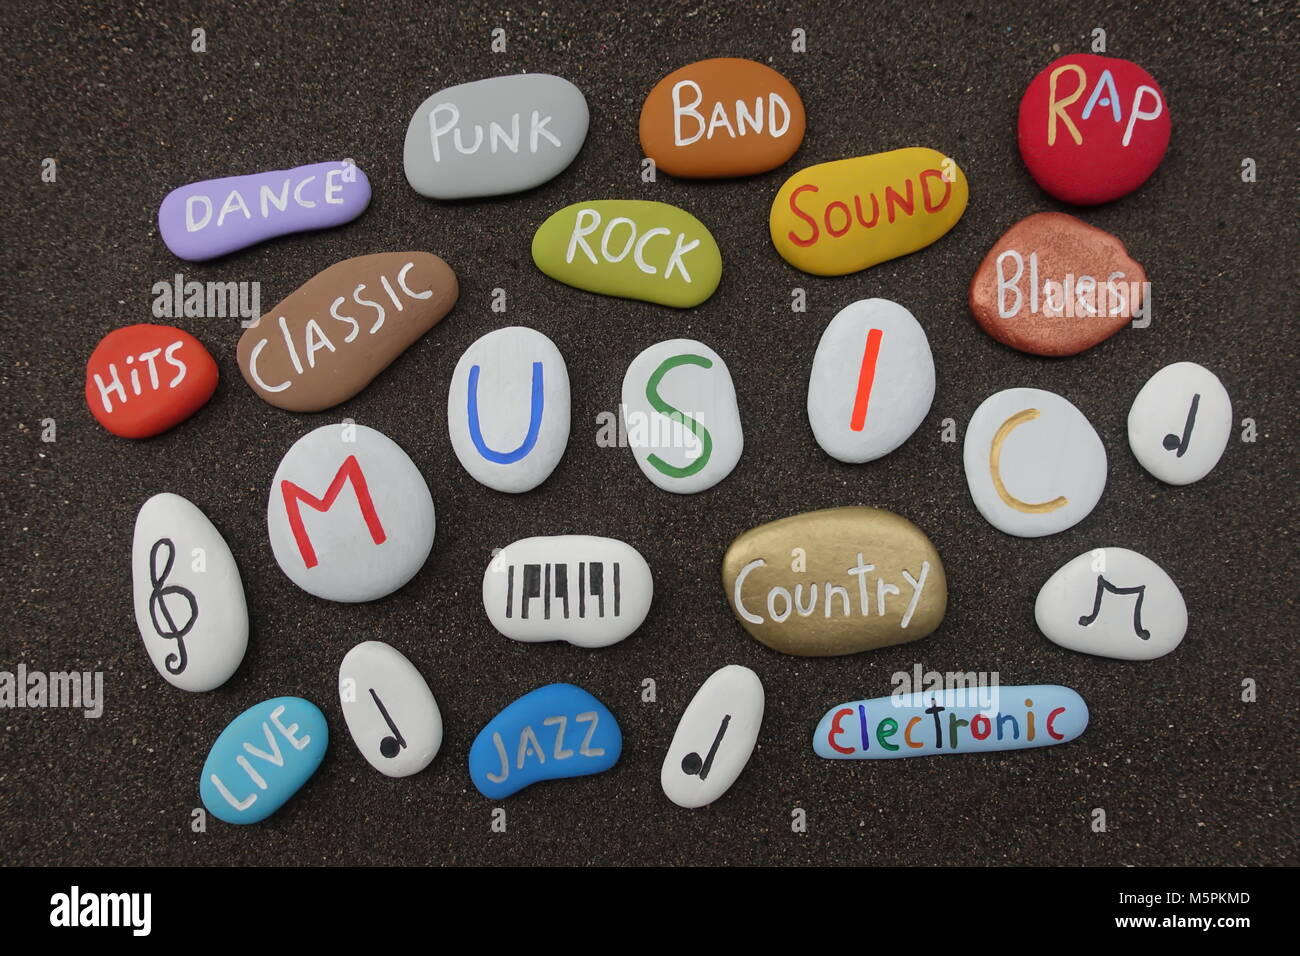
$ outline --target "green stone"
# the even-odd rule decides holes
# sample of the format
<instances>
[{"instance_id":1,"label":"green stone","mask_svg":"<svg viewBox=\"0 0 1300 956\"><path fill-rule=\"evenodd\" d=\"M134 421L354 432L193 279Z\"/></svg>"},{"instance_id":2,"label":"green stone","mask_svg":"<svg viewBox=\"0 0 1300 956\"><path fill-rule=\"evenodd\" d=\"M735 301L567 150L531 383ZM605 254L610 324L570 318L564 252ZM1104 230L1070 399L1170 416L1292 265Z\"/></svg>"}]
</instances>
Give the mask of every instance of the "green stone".
<instances>
[{"instance_id":1,"label":"green stone","mask_svg":"<svg viewBox=\"0 0 1300 956\"><path fill-rule=\"evenodd\" d=\"M718 245L705 225L684 210L665 203L637 200L603 200L575 203L553 214L539 227L532 241L532 256L539 269L556 280L587 291L684 308L696 306L708 299L721 280L722 262Z\"/></svg>"}]
</instances>

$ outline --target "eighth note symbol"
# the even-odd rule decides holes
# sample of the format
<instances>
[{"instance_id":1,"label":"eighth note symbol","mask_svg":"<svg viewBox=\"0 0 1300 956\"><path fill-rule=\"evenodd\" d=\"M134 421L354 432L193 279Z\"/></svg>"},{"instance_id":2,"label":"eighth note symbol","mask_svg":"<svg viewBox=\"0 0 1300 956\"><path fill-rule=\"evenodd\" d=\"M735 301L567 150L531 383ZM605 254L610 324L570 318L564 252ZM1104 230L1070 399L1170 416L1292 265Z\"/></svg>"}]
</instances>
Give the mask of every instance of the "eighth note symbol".
<instances>
[{"instance_id":1,"label":"eighth note symbol","mask_svg":"<svg viewBox=\"0 0 1300 956\"><path fill-rule=\"evenodd\" d=\"M384 737L380 743L380 753L387 758L394 758L407 744L396 725L391 718L375 690L371 687L369 691L384 720L392 732L391 736Z\"/></svg>"},{"instance_id":2,"label":"eighth note symbol","mask_svg":"<svg viewBox=\"0 0 1300 956\"><path fill-rule=\"evenodd\" d=\"M1133 625L1135 633L1143 640L1149 640L1150 632L1142 626L1140 616L1146 585L1141 585L1130 587L1117 587L1105 579L1103 575L1098 575L1094 604L1091 614L1079 617L1079 625L1087 626L1095 622L1099 614L1104 592L1108 591L1116 595L1131 594L1137 594L1133 616Z\"/></svg>"},{"instance_id":3,"label":"eighth note symbol","mask_svg":"<svg viewBox=\"0 0 1300 956\"><path fill-rule=\"evenodd\" d=\"M1181 458L1187 449L1195 422L1200 397L1199 393L1194 394L1181 439L1178 435L1171 433L1165 435L1163 439L1163 447L1167 450L1176 452L1176 457Z\"/></svg>"},{"instance_id":4,"label":"eighth note symbol","mask_svg":"<svg viewBox=\"0 0 1300 956\"><path fill-rule=\"evenodd\" d=\"M718 732L706 758L702 762L699 754L695 752L688 753L683 758L681 764L683 772L689 775L698 775L701 780L707 779L716 753L730 721L730 715L725 715L720 725Z\"/></svg>"}]
</instances>

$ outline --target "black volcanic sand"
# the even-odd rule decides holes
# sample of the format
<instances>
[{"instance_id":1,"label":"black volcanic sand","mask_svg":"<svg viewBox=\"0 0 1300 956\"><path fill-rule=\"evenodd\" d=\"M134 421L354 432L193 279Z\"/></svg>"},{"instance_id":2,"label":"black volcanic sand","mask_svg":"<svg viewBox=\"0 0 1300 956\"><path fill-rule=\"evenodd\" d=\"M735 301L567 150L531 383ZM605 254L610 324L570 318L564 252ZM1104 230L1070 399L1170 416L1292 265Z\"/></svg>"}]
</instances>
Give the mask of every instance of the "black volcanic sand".
<instances>
[{"instance_id":1,"label":"black volcanic sand","mask_svg":"<svg viewBox=\"0 0 1300 956\"><path fill-rule=\"evenodd\" d=\"M6 863L1278 864L1296 862L1295 549L1295 25L1284 4L1190 4L1167 14L1148 4L1046 13L1017 1L990 13L928 13L911 3L807 7L764 2L724 13L703 5L479 8L305 2L160 12L58 3L3 12L4 162L12 208L3 218L4 558L0 669L102 670L107 708L97 721L67 710L0 711L0 840ZM287 414L258 400L237 372L237 319L177 319L215 354L223 378L211 403L174 432L142 443L115 438L92 420L82 396L85 358L109 329L152 319L153 284L171 278L260 282L264 309L344 257L406 248L437 252L457 270L463 293L455 311L354 400L324 415ZM1174 136L1164 164L1139 192L1082 216L1122 238L1153 281L1154 322L1064 361L1018 354L983 335L966 311L966 286L986 250L1017 219L1061 206L1038 189L1021 164L1014 135L1018 98L1034 74L1062 52L1086 51L1096 26L1107 29L1110 54L1135 59L1159 80L1172 106ZM922 642L834 660L785 658L751 640L731 617L718 580L722 551L739 532L790 513L845 504L879 505L911 519L931 536L946 563L952 602L942 628ZM321 602L295 587L274 564L264 524L269 481L284 451L310 428L348 416L392 436L425 474L438 508L437 542L426 566L401 592L364 607ZM810 163L919 144L958 158L971 182L971 206L951 234L919 253L840 279L803 275L781 261L767 235L768 205L784 178ZM517 197L439 205L414 194L402 176L402 140L414 107L445 85L520 71L550 71L575 81L591 104L591 134L575 163L551 183ZM1093 721L1077 743L1027 752L883 762L825 762L811 752L811 730L832 704L889 693L892 672L924 669L998 671L1004 684L1061 683L1079 690ZM241 566L252 617L250 649L239 672L217 692L191 695L168 686L150 665L133 621L129 553L136 509L164 489L194 500L225 535ZM945 418L963 427L985 396L1011 385L1047 388L1075 402L1099 430L1110 456L1107 493L1092 515L1067 532L1037 541L1003 536L974 511L962 474L961 445L940 440ZM643 96L672 68L719 54L761 59L791 78L808 108L808 139L785 168L738 182L641 181L637 121ZM541 489L515 498L478 486L451 454L445 418L446 387L461 351L490 328L533 325L557 342L572 375L574 432L564 461ZM865 467L837 464L816 447L804 412L809 362L825 323L847 302L877 296L904 303L928 331L940 378L931 415L902 449ZM527 535L604 534L633 542L655 570L656 601L642 629L609 650L512 643L490 628L478 592L491 549ZM691 211L714 231L726 263L718 293L689 312L596 296L553 283L529 261L532 231L554 210L584 198L660 199ZM617 407L625 367L649 343L697 337L722 353L738 383L747 446L736 472L711 492L680 498L650 486L626 449L598 447L596 415ZM321 234L290 236L201 266L176 260L157 237L156 210L168 190L191 181L348 156L370 174L375 199L359 221ZM1178 651L1156 662L1118 662L1066 652L1037 633L1032 608L1039 585L1067 559L1096 546L1132 547L1161 563L1183 590L1193 623ZM467 778L467 748L482 725L519 694L556 680L585 686L616 713L626 737L622 761L605 775L536 786L507 800L508 833L490 833L491 807ZM321 769L299 795L263 825L190 831L200 766L226 722L260 699L302 694L324 708L334 739ZM446 740L432 767L413 779L387 780L369 767L349 740L337 700L336 668L347 649L366 638L391 641L425 673L445 716ZM1141 469L1126 445L1125 416L1137 389L1162 365L1196 360L1218 373L1258 441L1233 441L1213 474L1188 488L1166 487ZM743 777L713 808L683 812L660 792L659 767L684 704L712 670L731 662L755 668L768 691L762 738ZM58 183L40 182L41 159L58 158ZM189 52L193 27L206 29L208 53ZM507 30L507 53L489 52L492 28ZM808 52L789 51L794 26L807 30ZM807 313L791 313L792 288L807 289ZM490 311L494 288L508 290L508 313ZM1257 161L1258 182L1241 182L1242 158ZM807 811L807 833L791 832L793 808ZM657 702L641 702L642 679L657 681ZM1092 832L1093 808L1106 809L1107 832ZM1241 702L1243 680L1257 682L1258 702ZM41 441L43 420L54 419L57 441Z\"/></svg>"}]
</instances>

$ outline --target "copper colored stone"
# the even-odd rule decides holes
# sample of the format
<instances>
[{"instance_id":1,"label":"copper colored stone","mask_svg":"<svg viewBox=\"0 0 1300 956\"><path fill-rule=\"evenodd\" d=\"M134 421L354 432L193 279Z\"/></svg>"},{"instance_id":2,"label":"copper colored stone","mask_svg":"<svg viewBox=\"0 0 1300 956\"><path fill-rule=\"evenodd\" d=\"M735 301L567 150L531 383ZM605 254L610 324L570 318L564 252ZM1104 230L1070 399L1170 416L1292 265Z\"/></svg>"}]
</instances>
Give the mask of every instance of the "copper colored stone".
<instances>
[{"instance_id":1,"label":"copper colored stone","mask_svg":"<svg viewBox=\"0 0 1300 956\"><path fill-rule=\"evenodd\" d=\"M426 252L396 252L365 255L333 264L297 289L245 331L236 347L240 369L251 388L268 403L290 411L311 412L325 410L351 398L451 310L459 294L455 273L441 258Z\"/></svg>"},{"instance_id":2,"label":"copper colored stone","mask_svg":"<svg viewBox=\"0 0 1300 956\"><path fill-rule=\"evenodd\" d=\"M990 336L1014 349L1045 356L1075 355L1110 337L1146 310L1148 292L1146 273L1117 237L1064 213L1044 212L1022 219L997 241L981 263L969 286L969 303L973 317Z\"/></svg>"}]
</instances>

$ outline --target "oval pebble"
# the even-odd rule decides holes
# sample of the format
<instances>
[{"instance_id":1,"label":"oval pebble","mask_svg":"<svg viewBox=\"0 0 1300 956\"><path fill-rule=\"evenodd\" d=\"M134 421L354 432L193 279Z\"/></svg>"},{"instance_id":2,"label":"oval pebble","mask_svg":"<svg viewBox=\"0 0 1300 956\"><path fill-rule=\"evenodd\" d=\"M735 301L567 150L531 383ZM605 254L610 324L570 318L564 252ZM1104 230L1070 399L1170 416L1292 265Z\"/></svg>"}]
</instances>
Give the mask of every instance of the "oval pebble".
<instances>
[{"instance_id":1,"label":"oval pebble","mask_svg":"<svg viewBox=\"0 0 1300 956\"><path fill-rule=\"evenodd\" d=\"M845 655L925 638L941 624L948 603L944 566L932 542L914 523L883 509L856 506L818 510L784 518L748 530L736 538L723 556L722 583L733 613L751 636L774 650L788 654L813 657Z\"/></svg>"},{"instance_id":2,"label":"oval pebble","mask_svg":"<svg viewBox=\"0 0 1300 956\"><path fill-rule=\"evenodd\" d=\"M479 732L469 751L469 772L475 787L488 799L501 799L539 781L597 774L615 766L621 753L622 735L618 724L608 709L594 696L575 685L559 683L538 688L508 705Z\"/></svg>"},{"instance_id":3,"label":"oval pebble","mask_svg":"<svg viewBox=\"0 0 1300 956\"><path fill-rule=\"evenodd\" d=\"M381 641L366 641L355 646L344 656L339 669L339 690L344 719L355 744L368 763L388 777L405 777L420 772L432 762L443 741L443 725L438 705L424 678L410 661L397 649Z\"/></svg>"},{"instance_id":4,"label":"oval pebble","mask_svg":"<svg viewBox=\"0 0 1300 956\"><path fill-rule=\"evenodd\" d=\"M188 332L169 326L142 324L115 329L101 340L86 363L85 398L94 418L109 431L121 437L140 439L160 434L188 419L207 403L216 389L219 368L206 348Z\"/></svg>"},{"instance_id":5,"label":"oval pebble","mask_svg":"<svg viewBox=\"0 0 1300 956\"><path fill-rule=\"evenodd\" d=\"M1140 464L1156 478L1173 485L1186 485L1200 480L1212 471L1225 451L1233 429L1231 399L1215 373L1195 363L1179 362L1162 368L1145 383L1132 404L1127 421L1129 445Z\"/></svg>"},{"instance_id":6,"label":"oval pebble","mask_svg":"<svg viewBox=\"0 0 1300 956\"><path fill-rule=\"evenodd\" d=\"M338 262L311 278L243 332L237 347L239 365L247 384L266 403L291 411L313 412L328 409L353 397L451 311L459 296L457 275L441 258L426 252L397 252L366 255Z\"/></svg>"},{"instance_id":7,"label":"oval pebble","mask_svg":"<svg viewBox=\"0 0 1300 956\"><path fill-rule=\"evenodd\" d=\"M862 463L878 459L899 447L914 433L929 412L935 391L935 368L927 336L910 311L896 303L882 298L854 302L836 315L824 331L816 349L809 381L807 407L809 421L818 445L833 458L846 463Z\"/></svg>"},{"instance_id":8,"label":"oval pebble","mask_svg":"<svg viewBox=\"0 0 1300 956\"><path fill-rule=\"evenodd\" d=\"M805 129L805 109L797 91L780 73L762 63L740 58L713 58L689 64L667 75L650 91L642 107L638 128L643 152L663 173L686 178L717 178L747 176L771 170L787 161L801 145Z\"/></svg>"},{"instance_id":9,"label":"oval pebble","mask_svg":"<svg viewBox=\"0 0 1300 956\"><path fill-rule=\"evenodd\" d=\"M1150 660L1171 653L1181 642L1188 627L1188 613L1182 594L1167 573L1147 557L1125 548L1098 548L1078 556L1056 571L1041 587L1035 603L1035 620L1043 634L1061 647L1094 655L1127 660Z\"/></svg>"},{"instance_id":10,"label":"oval pebble","mask_svg":"<svg viewBox=\"0 0 1300 956\"><path fill-rule=\"evenodd\" d=\"M251 824L265 819L282 807L312 776L322 761L328 744L328 727L321 711L309 701L296 697L279 697L256 704L231 721L215 741L203 766L199 789L203 804L212 815L225 822L235 824Z\"/></svg>"},{"instance_id":11,"label":"oval pebble","mask_svg":"<svg viewBox=\"0 0 1300 956\"><path fill-rule=\"evenodd\" d=\"M637 200L599 200L572 204L551 215L536 231L531 246L534 262L545 275L576 288L605 295L634 299L681 308L697 306L712 296L722 278L722 257L715 239L704 224L682 209L660 202Z\"/></svg>"},{"instance_id":12,"label":"oval pebble","mask_svg":"<svg viewBox=\"0 0 1300 956\"><path fill-rule=\"evenodd\" d=\"M570 384L565 361L555 344L542 333L527 327L511 327L493 331L477 339L461 357L453 373L448 395L447 418L452 448L464 469L481 484L499 491L516 493L528 491L546 481L564 454L570 433Z\"/></svg>"},{"instance_id":13,"label":"oval pebble","mask_svg":"<svg viewBox=\"0 0 1300 956\"><path fill-rule=\"evenodd\" d=\"M1064 213L1046 212L1032 215L1013 225L990 249L973 276L967 295L971 314L986 333L1003 344L1031 354L1059 357L1077 354L1113 336L1136 318L1150 317L1149 283L1143 266L1131 257L1120 238Z\"/></svg>"},{"instance_id":14,"label":"oval pebble","mask_svg":"<svg viewBox=\"0 0 1300 956\"><path fill-rule=\"evenodd\" d=\"M321 426L299 439L286 453L273 478L267 511L268 532L275 559L286 575L302 589L321 598L348 603L376 600L400 588L420 570L432 549L436 511L426 482L412 461L396 443L373 428L346 422Z\"/></svg>"},{"instance_id":15,"label":"oval pebble","mask_svg":"<svg viewBox=\"0 0 1300 956\"><path fill-rule=\"evenodd\" d=\"M653 576L647 563L635 548L615 539L584 535L538 536L513 542L494 556L483 576L482 595L484 607L493 626L506 637L523 642L565 641L578 647L597 648L620 642L634 632L644 621L653 598Z\"/></svg>"},{"instance_id":16,"label":"oval pebble","mask_svg":"<svg viewBox=\"0 0 1300 956\"><path fill-rule=\"evenodd\" d=\"M1020 537L1038 537L1057 533L1073 526L1090 514L1100 499L1106 483L1107 455L1100 438L1081 411L1063 397L1040 389L1012 388L991 395L976 409L966 429L963 454L966 479L973 502L986 520L1001 531Z\"/></svg>"},{"instance_id":17,"label":"oval pebble","mask_svg":"<svg viewBox=\"0 0 1300 956\"><path fill-rule=\"evenodd\" d=\"M1021 155L1031 175L1045 191L1061 200L1079 205L1093 205L1111 201L1134 191L1150 177L1165 156L1171 133L1170 115L1162 89L1147 71L1128 60L1073 52L1052 62L1031 81L1019 106L1018 138Z\"/></svg>"},{"instance_id":18,"label":"oval pebble","mask_svg":"<svg viewBox=\"0 0 1300 956\"><path fill-rule=\"evenodd\" d=\"M586 139L589 121L588 105L581 91L568 80L548 74L535 73L492 77L444 89L427 98L414 112L406 133L403 158L405 175L412 188L423 196L443 200L485 197L521 192L551 180L571 164Z\"/></svg>"},{"instance_id":19,"label":"oval pebble","mask_svg":"<svg viewBox=\"0 0 1300 956\"><path fill-rule=\"evenodd\" d=\"M741 457L744 441L736 394L728 367L720 355L700 341L677 339L654 344L640 353L629 366L623 382L621 415L627 442L642 473L659 488L679 494L692 494L712 488L730 474Z\"/></svg>"},{"instance_id":20,"label":"oval pebble","mask_svg":"<svg viewBox=\"0 0 1300 956\"><path fill-rule=\"evenodd\" d=\"M698 690L681 717L661 770L661 785L666 795L678 806L691 809L708 805L724 795L743 771L755 747L765 708L765 697L761 681L753 671L740 665L728 665L713 673Z\"/></svg>"},{"instance_id":21,"label":"oval pebble","mask_svg":"<svg viewBox=\"0 0 1300 956\"><path fill-rule=\"evenodd\" d=\"M1075 690L1059 685L1026 685L917 692L843 703L825 713L813 735L813 752L826 759L890 759L921 756L1029 749L1066 743L1079 737L1088 726L1089 716L1087 705Z\"/></svg>"},{"instance_id":22,"label":"oval pebble","mask_svg":"<svg viewBox=\"0 0 1300 956\"><path fill-rule=\"evenodd\" d=\"M217 689L235 673L244 657L248 643L249 623L245 595L238 567L225 540L199 508L178 494L163 493L152 496L139 510L135 524L132 549L133 601L137 625L152 663L165 680L183 690L199 692Z\"/></svg>"},{"instance_id":23,"label":"oval pebble","mask_svg":"<svg viewBox=\"0 0 1300 956\"><path fill-rule=\"evenodd\" d=\"M171 191L160 205L158 219L160 237L174 255L191 262L208 260L283 235L338 226L357 218L368 206L372 190L366 174L349 160L318 163L289 169L193 182Z\"/></svg>"},{"instance_id":24,"label":"oval pebble","mask_svg":"<svg viewBox=\"0 0 1300 956\"><path fill-rule=\"evenodd\" d=\"M821 275L842 275L857 272L879 263L917 251L939 239L954 227L968 204L968 185L964 174L954 161L935 150L917 147L817 164L796 172L780 188L769 211L769 229L772 242L783 259L804 272Z\"/></svg>"}]
</instances>

